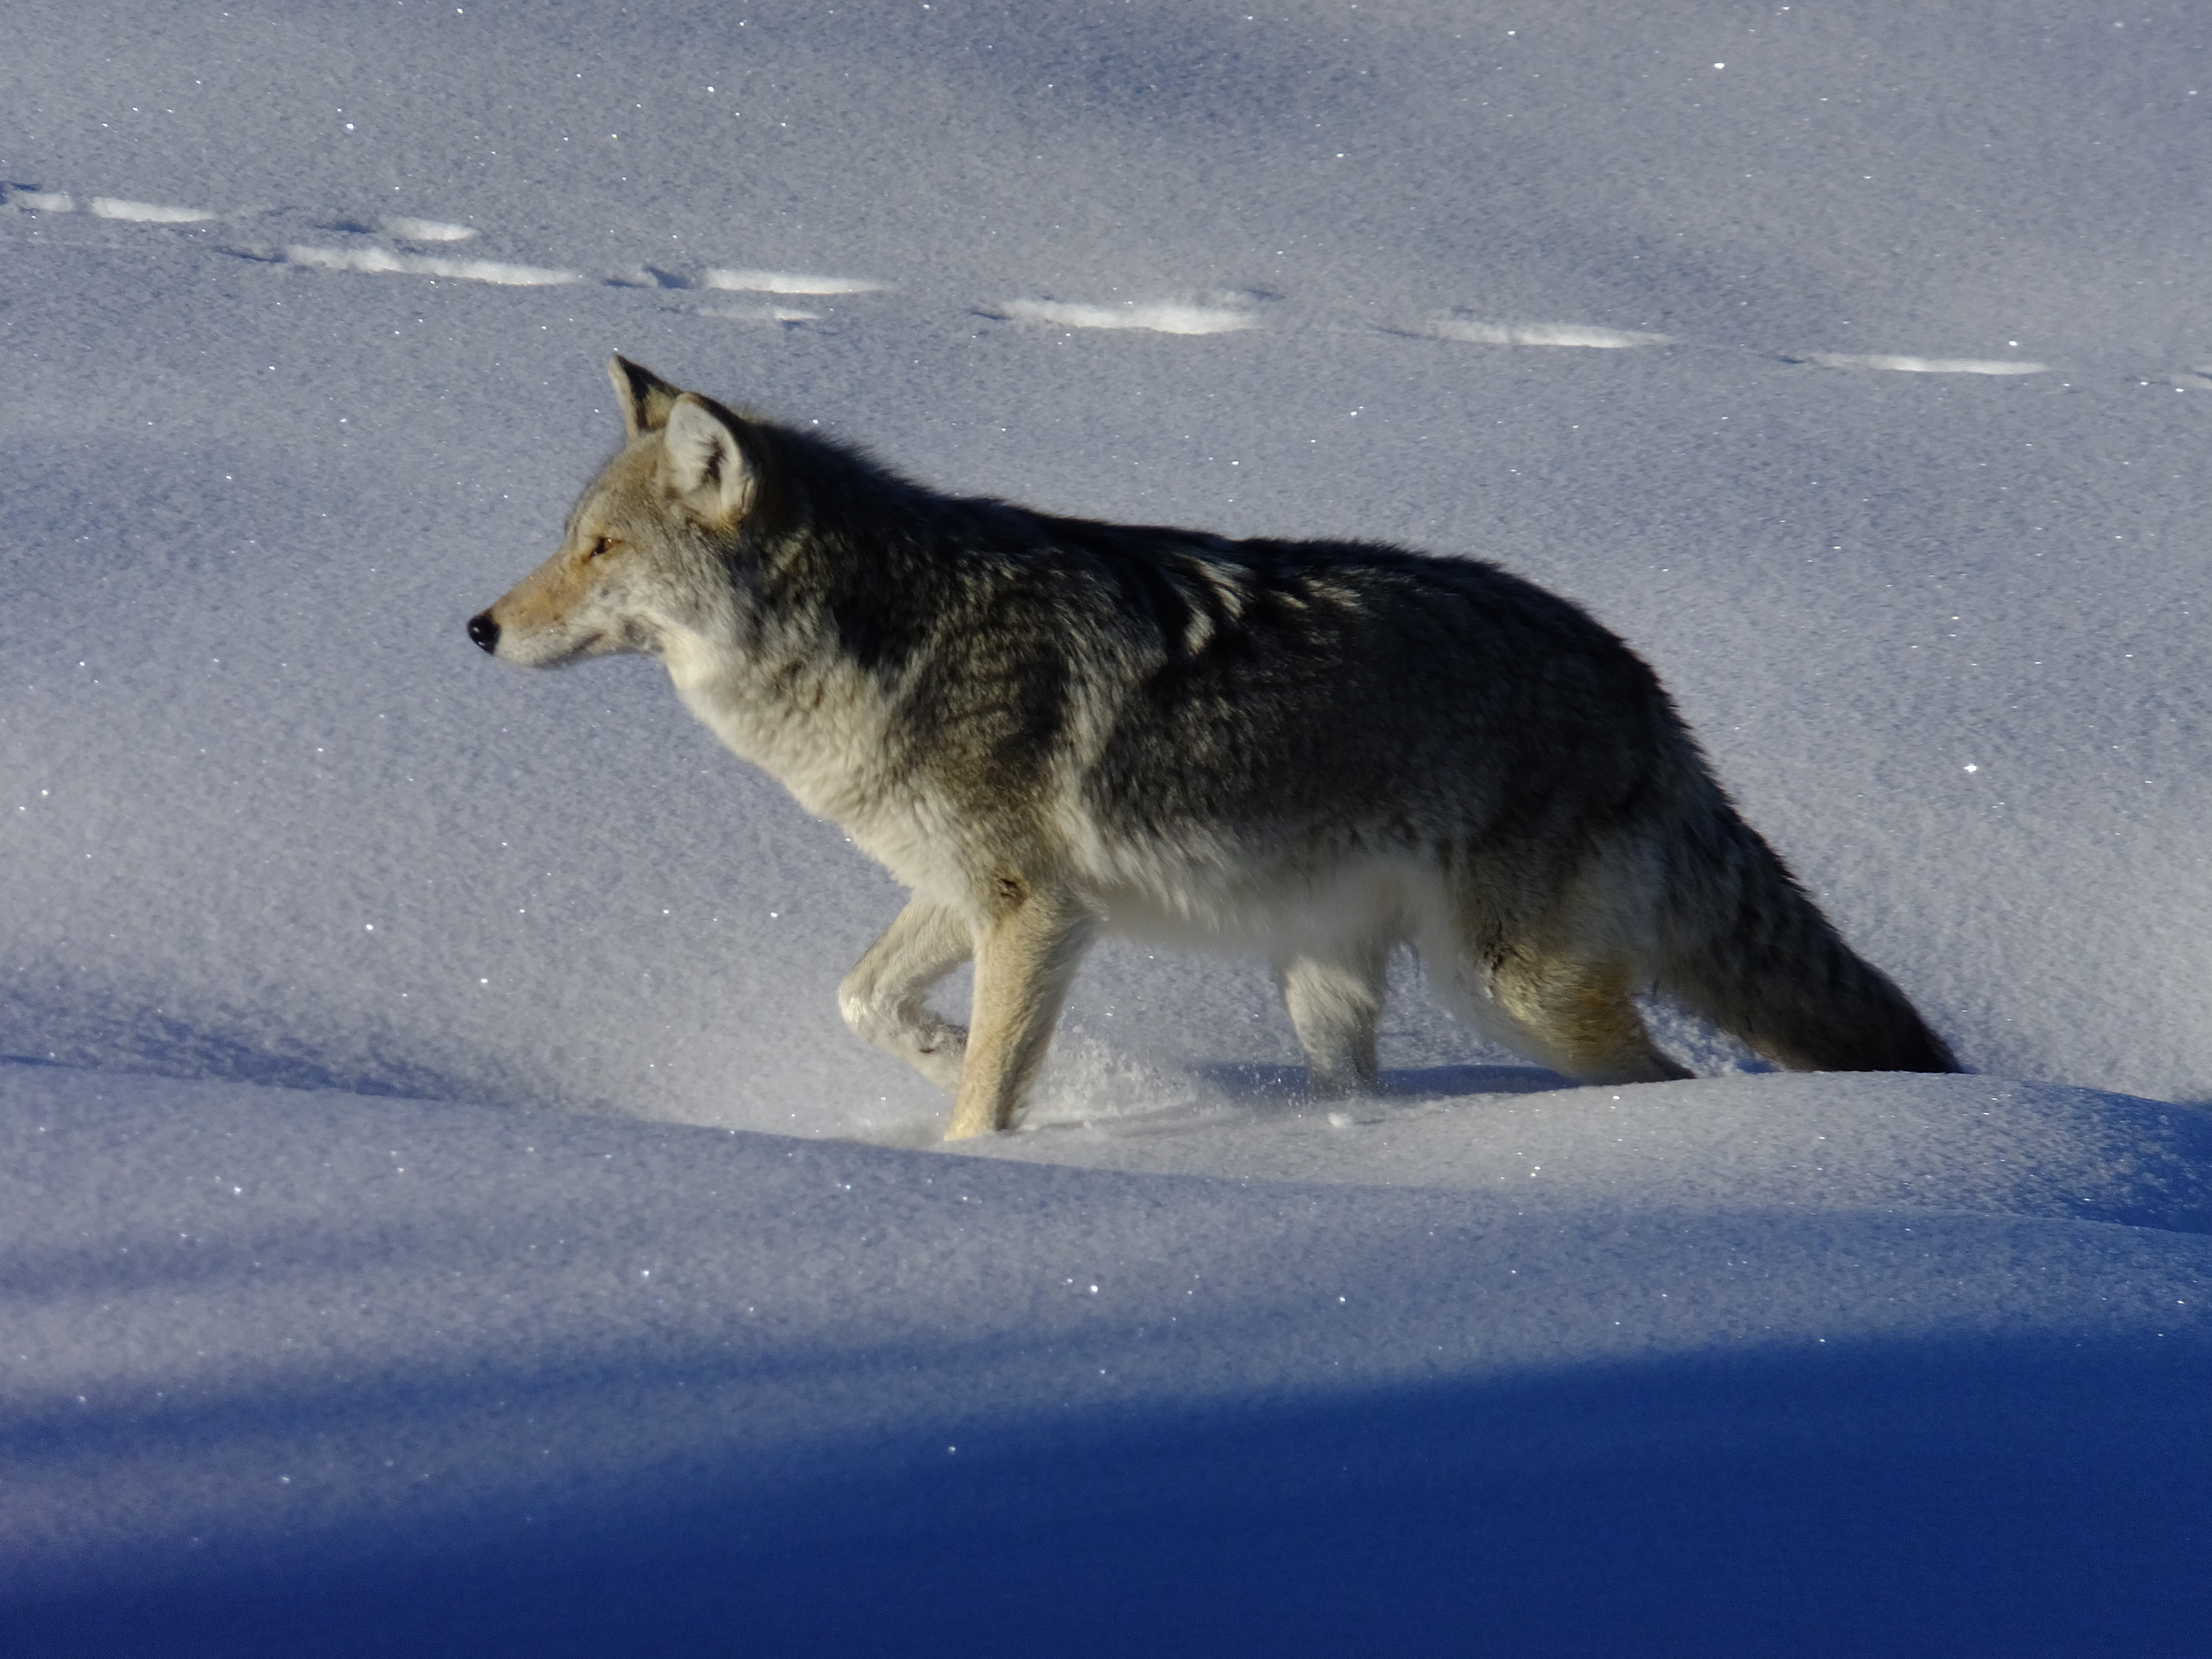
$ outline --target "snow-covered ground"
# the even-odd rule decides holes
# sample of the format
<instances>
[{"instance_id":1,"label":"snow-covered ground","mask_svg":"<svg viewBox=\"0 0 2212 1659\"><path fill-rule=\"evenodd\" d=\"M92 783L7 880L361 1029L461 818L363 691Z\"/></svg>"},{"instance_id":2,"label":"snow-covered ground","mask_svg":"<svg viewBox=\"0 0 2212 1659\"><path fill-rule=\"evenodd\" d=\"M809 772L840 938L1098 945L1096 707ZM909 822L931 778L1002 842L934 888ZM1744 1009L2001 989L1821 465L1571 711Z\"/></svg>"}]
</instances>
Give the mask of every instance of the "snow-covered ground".
<instances>
[{"instance_id":1,"label":"snow-covered ground","mask_svg":"<svg viewBox=\"0 0 2212 1659\"><path fill-rule=\"evenodd\" d=\"M21 1653L1932 1653L2200 1654L2212 1620L2212 666L2200 612L2212 392L2212 19L2200 9L1966 4L21 4L0 60L0 1635ZM1087 968L1026 1132L956 1157L933 1144L946 1102L843 1032L834 982L900 902L889 879L696 728L643 661L526 676L486 662L460 625L541 557L618 427L600 364L615 349L681 382L852 437L930 482L1073 512L1252 533L1363 535L1490 556L1585 603L1658 665L1748 814L1978 1074L1932 1079L1772 1076L1678 1020L1663 1035L1712 1078L1645 1089L1576 1090L1473 1040L1400 976L1380 1101L1331 1115L1302 1097L1295 1042L1258 966L1110 947Z\"/></svg>"}]
</instances>

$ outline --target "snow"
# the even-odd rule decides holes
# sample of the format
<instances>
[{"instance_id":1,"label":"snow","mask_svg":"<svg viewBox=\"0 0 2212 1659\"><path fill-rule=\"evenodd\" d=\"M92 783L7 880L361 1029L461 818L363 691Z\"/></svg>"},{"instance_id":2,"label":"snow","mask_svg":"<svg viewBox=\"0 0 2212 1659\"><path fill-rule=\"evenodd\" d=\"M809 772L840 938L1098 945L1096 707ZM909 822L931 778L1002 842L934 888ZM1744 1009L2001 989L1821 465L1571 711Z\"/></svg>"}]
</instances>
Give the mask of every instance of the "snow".
<instances>
[{"instance_id":1,"label":"snow","mask_svg":"<svg viewBox=\"0 0 2212 1659\"><path fill-rule=\"evenodd\" d=\"M812 1652L2198 1653L2211 1606L2211 1083L2202 458L2212 357L2204 261L2205 19L1933 4L1809 6L1011 4L73 6L25 0L0 61L0 435L8 480L0 664L0 1634L37 1654ZM1977 1073L1945 1079L1775 1076L1678 1018L1660 1025L1700 1081L1580 1090L1473 1040L1398 972L1375 1102L1310 1102L1287 1023L1257 965L1109 946L1087 964L1025 1133L949 1151L941 1096L843 1032L834 983L900 902L890 880L691 723L645 662L528 676L486 662L461 624L541 558L619 426L600 365L615 349L682 383L857 440L918 477L1064 511L1254 534L1356 534L1491 557L1586 603L1658 666L1747 813Z\"/></svg>"}]
</instances>

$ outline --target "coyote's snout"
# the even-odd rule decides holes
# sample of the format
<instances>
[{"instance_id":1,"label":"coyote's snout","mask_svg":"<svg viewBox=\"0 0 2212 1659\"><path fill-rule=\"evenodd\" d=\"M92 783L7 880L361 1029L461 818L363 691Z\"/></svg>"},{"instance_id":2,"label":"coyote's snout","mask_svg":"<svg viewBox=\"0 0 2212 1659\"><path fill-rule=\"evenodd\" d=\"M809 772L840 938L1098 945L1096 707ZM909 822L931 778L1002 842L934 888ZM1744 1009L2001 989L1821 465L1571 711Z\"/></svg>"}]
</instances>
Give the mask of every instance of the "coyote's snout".
<instances>
[{"instance_id":1,"label":"coyote's snout","mask_svg":"<svg viewBox=\"0 0 2212 1659\"><path fill-rule=\"evenodd\" d=\"M1043 1055L1079 959L1103 930L1248 945L1271 960L1319 1093L1371 1088L1388 957L1402 943L1419 951L1432 990L1481 1032L1579 1081L1630 1082L1688 1075L1652 1043L1632 997L1654 989L1797 1069L1949 1071L1953 1056L1893 983L1853 952L1726 796L1650 668L1584 611L1488 564L1358 543L1259 541L1060 518L996 501L949 498L895 476L845 448L680 390L618 356L611 364L627 441L579 500L554 557L467 626L471 640L503 661L549 667L614 651L658 657L687 705L741 757L769 770L810 810L836 822L913 891L910 903L842 982L840 1005L854 1032L956 1092L953 1137L1008 1127ZM973 1014L964 1028L925 1005L931 987L972 957Z\"/></svg>"}]
</instances>

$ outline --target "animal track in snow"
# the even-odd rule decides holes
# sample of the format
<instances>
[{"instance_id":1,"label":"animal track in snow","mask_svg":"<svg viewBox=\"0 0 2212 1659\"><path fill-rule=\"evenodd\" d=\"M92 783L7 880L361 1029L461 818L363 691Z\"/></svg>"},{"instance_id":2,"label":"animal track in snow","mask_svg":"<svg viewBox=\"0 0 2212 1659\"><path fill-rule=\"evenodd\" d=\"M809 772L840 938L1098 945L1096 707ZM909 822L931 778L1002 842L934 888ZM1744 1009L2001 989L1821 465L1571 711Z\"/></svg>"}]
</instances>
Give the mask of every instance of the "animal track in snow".
<instances>
[{"instance_id":1,"label":"animal track in snow","mask_svg":"<svg viewBox=\"0 0 2212 1659\"><path fill-rule=\"evenodd\" d=\"M1002 320L1045 324L1068 329L1138 330L1180 335L1203 335L1257 328L1261 320L1250 303L1240 296L1228 303L1188 301L1133 302L1106 305L1020 299L981 313Z\"/></svg>"},{"instance_id":2,"label":"animal track in snow","mask_svg":"<svg viewBox=\"0 0 2212 1659\"><path fill-rule=\"evenodd\" d=\"M1454 311L1412 329L1394 331L1456 342L1488 345L1623 349L1685 343L1668 334L1568 324L1510 323L1481 319L1463 311ZM2029 360L1934 357L1911 355L1816 352L1772 354L1786 362L1839 369L1911 373L2015 376L2048 373L2049 365Z\"/></svg>"},{"instance_id":3,"label":"animal track in snow","mask_svg":"<svg viewBox=\"0 0 2212 1659\"><path fill-rule=\"evenodd\" d=\"M89 212L99 218L151 224L189 224L214 219L219 216L211 211L106 197L92 197L88 203Z\"/></svg>"},{"instance_id":4,"label":"animal track in snow","mask_svg":"<svg viewBox=\"0 0 2212 1659\"><path fill-rule=\"evenodd\" d=\"M582 281L583 278L577 273L480 259L457 259L446 257L403 253L379 247L338 248L293 245L283 250L284 263L321 269L424 275L523 287L552 286Z\"/></svg>"},{"instance_id":5,"label":"animal track in snow","mask_svg":"<svg viewBox=\"0 0 2212 1659\"><path fill-rule=\"evenodd\" d=\"M1559 323L1514 323L1483 319L1456 311L1433 319L1416 332L1434 338L1475 344L1563 347L1621 349L1676 343L1673 337L1663 334L1625 331L1591 326Z\"/></svg>"},{"instance_id":6,"label":"animal track in snow","mask_svg":"<svg viewBox=\"0 0 2212 1659\"><path fill-rule=\"evenodd\" d=\"M695 313L701 316L750 323L777 325L788 326L806 324L822 320L819 313L788 307L761 305L757 306L702 306Z\"/></svg>"},{"instance_id":7,"label":"animal track in snow","mask_svg":"<svg viewBox=\"0 0 2212 1659\"><path fill-rule=\"evenodd\" d=\"M76 213L81 204L91 219L142 227L142 234L178 234L206 248L267 265L321 272L410 275L526 288L562 287L594 281L613 288L698 295L722 293L824 298L887 294L897 285L874 278L749 267L707 266L691 272L639 265L592 276L576 270L421 251L422 246L471 242L480 233L472 226L426 217L381 214L372 219L316 217L293 207L231 212L104 196L87 196L31 183L0 181L0 219ZM2010 378L2056 373L2055 366L2040 361L1890 353L1772 350L1695 341L1665 334L1577 323L1510 321L1467 308L1456 308L1382 333L1479 347L1626 349L1666 346L1741 350L1784 363L1838 370ZM1256 331L1265 325L1264 306L1281 296L1256 290L1217 290L1181 297L1098 303L1024 297L971 309L969 315L1045 327L1191 336ZM824 322L825 312L771 303L756 304L693 304L693 315L791 329ZM219 223L239 230L258 223L268 233L318 231L353 240L334 246L271 238L258 246L206 241L206 229ZM2126 379L2182 391L2212 391L2212 365L2139 370Z\"/></svg>"},{"instance_id":8,"label":"animal track in snow","mask_svg":"<svg viewBox=\"0 0 2212 1659\"><path fill-rule=\"evenodd\" d=\"M895 285L872 279L744 269L710 268L693 274L655 266L641 266L604 278L609 286L665 290L761 293L795 296L852 296L888 291ZM792 322L815 320L818 314L785 307L749 307L701 308L699 314L755 321Z\"/></svg>"},{"instance_id":9,"label":"animal track in snow","mask_svg":"<svg viewBox=\"0 0 2212 1659\"><path fill-rule=\"evenodd\" d=\"M384 218L379 221L380 227L386 234L401 240L421 242L446 242L470 240L479 234L474 227L425 219L401 216Z\"/></svg>"},{"instance_id":10,"label":"animal track in snow","mask_svg":"<svg viewBox=\"0 0 2212 1659\"><path fill-rule=\"evenodd\" d=\"M207 210L95 196L88 200L87 210L96 218L148 224L189 224L211 220L219 216ZM0 203L21 210L44 213L68 213L76 210L76 200L66 191L39 189L27 185L0 184Z\"/></svg>"},{"instance_id":11,"label":"animal track in snow","mask_svg":"<svg viewBox=\"0 0 2212 1659\"><path fill-rule=\"evenodd\" d=\"M1824 367L1930 373L1962 373L1989 375L2018 375L2047 373L2049 365L2032 361L2005 359L1937 358L1911 356L1873 354L1813 353L1801 357L1784 357L1784 361L1804 362Z\"/></svg>"},{"instance_id":12,"label":"animal track in snow","mask_svg":"<svg viewBox=\"0 0 2212 1659\"><path fill-rule=\"evenodd\" d=\"M42 212L66 213L74 211L74 203L70 195L62 191L41 191L27 186L0 185L0 202L27 211Z\"/></svg>"},{"instance_id":13,"label":"animal track in snow","mask_svg":"<svg viewBox=\"0 0 2212 1659\"><path fill-rule=\"evenodd\" d=\"M869 279L795 273L764 270L710 268L702 272L695 285L710 289L800 296L853 295L885 291L893 285Z\"/></svg>"}]
</instances>

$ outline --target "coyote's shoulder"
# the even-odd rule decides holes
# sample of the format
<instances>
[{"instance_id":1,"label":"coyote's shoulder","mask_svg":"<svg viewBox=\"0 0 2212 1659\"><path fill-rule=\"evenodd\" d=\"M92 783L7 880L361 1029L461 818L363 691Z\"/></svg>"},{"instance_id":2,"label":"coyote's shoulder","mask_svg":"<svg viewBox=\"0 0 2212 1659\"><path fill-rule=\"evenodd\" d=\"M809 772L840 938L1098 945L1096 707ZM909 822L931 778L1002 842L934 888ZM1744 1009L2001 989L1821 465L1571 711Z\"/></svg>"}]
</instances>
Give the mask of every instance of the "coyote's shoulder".
<instances>
[{"instance_id":1,"label":"coyote's shoulder","mask_svg":"<svg viewBox=\"0 0 2212 1659\"><path fill-rule=\"evenodd\" d=\"M1375 1025L1394 949L1415 947L1435 993L1484 1033L1576 1079L1613 1082L1686 1075L1651 1043L1632 997L1657 989L1790 1066L1951 1070L1951 1055L1887 979L1853 953L1727 798L1649 666L1584 610L1491 564L1361 542L1225 539L1197 531L1084 521L927 490L841 446L681 391L617 357L627 442L578 503L559 551L469 626L487 651L534 666L628 650L660 657L687 704L741 756L768 769L914 889L910 904L846 979L840 998L855 1031L956 1091L955 1135L1007 1126L1041 1058L1082 949L1102 930L1241 942L1271 960L1320 1091L1372 1087ZM972 956L974 1017L964 1029L926 1008L928 988Z\"/></svg>"}]
</instances>

